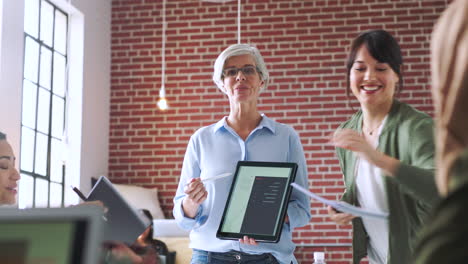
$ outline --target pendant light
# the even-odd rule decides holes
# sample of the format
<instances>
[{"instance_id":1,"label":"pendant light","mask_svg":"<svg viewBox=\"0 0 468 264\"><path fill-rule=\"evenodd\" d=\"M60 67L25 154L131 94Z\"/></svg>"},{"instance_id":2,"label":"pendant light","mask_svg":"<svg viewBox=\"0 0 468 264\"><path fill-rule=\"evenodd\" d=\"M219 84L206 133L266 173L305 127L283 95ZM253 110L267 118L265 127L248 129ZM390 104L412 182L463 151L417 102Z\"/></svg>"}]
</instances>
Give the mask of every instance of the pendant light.
<instances>
[{"instance_id":1,"label":"pendant light","mask_svg":"<svg viewBox=\"0 0 468 264\"><path fill-rule=\"evenodd\" d=\"M162 22L162 27L163 25L162 33L162 47L161 52L162 60L161 81L161 87L159 93L159 99L157 103L158 108L163 111L167 110L169 107L168 102L166 98L165 81L165 71L166 65L165 58L166 36L166 26L167 28L166 19L166 0L163 1Z\"/></svg>"}]
</instances>

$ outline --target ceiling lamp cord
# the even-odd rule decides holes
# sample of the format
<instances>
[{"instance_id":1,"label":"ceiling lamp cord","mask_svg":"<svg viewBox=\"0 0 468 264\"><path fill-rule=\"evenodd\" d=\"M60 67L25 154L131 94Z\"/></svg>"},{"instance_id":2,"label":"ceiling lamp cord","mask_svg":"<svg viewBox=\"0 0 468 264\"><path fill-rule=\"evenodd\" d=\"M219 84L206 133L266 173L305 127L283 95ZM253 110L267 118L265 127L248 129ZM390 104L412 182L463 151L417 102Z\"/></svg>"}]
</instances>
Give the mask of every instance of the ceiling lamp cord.
<instances>
[{"instance_id":1,"label":"ceiling lamp cord","mask_svg":"<svg viewBox=\"0 0 468 264\"><path fill-rule=\"evenodd\" d=\"M165 72L166 65L165 58L166 36L166 30L167 26L166 17L166 0L163 1L162 22L163 27L162 32L162 48L161 52L162 60L161 81L161 87L159 93L159 99L157 103L158 108L163 111L168 109L168 104L166 98L165 83L166 79Z\"/></svg>"},{"instance_id":2,"label":"ceiling lamp cord","mask_svg":"<svg viewBox=\"0 0 468 264\"><path fill-rule=\"evenodd\" d=\"M241 42L241 0L238 0L238 15L237 19L238 25L238 44L242 43Z\"/></svg>"}]
</instances>

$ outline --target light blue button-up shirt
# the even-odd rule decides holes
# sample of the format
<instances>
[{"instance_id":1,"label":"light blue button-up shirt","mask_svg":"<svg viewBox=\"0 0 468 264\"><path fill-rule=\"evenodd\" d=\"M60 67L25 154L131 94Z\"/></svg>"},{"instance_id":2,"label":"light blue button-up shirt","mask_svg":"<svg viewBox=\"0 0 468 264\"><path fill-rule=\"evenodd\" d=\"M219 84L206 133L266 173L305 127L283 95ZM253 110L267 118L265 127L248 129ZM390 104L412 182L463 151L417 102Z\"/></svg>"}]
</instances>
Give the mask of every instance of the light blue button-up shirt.
<instances>
[{"instance_id":1,"label":"light blue button-up shirt","mask_svg":"<svg viewBox=\"0 0 468 264\"><path fill-rule=\"evenodd\" d=\"M296 247L292 241L292 230L297 227L301 227L309 223L310 217L310 199L293 188L287 211L289 222L283 225L280 241L276 243L260 243L256 246L246 245L233 240L219 240L216 235L234 175L205 183L205 187L208 193L208 197L200 206L197 214L194 219L185 216L181 205L185 196L184 187L190 179L199 177L206 178L216 176L227 172L234 173L238 161L243 160L249 161L294 162L298 164L298 169L295 182L308 190L307 169L302 146L298 135L292 127L274 121L263 115L260 123L251 133L245 141L227 124L226 117L215 124L202 128L195 132L190 139L184 159L181 177L174 201L173 213L177 222L182 229L190 230L190 247L211 252L227 252L231 250L235 250L251 254L271 253L281 263L297 263L293 253Z\"/></svg>"}]
</instances>

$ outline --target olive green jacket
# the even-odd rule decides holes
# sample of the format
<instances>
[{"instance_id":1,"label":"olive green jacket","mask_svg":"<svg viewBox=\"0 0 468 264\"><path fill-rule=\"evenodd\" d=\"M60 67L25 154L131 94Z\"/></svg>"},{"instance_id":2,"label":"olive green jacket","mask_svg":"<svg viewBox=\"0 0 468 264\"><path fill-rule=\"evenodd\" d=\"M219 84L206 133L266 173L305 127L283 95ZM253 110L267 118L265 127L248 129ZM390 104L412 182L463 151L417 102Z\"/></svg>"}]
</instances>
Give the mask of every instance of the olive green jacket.
<instances>
[{"instance_id":1,"label":"olive green jacket","mask_svg":"<svg viewBox=\"0 0 468 264\"><path fill-rule=\"evenodd\" d=\"M432 117L425 114L404 103L395 100L388 115L385 125L380 135L378 149L384 153L399 160L401 164L396 173L395 177L384 177L384 181L389 209L389 239L388 264L401 264L410 263L417 233L422 225L433 205L438 202L439 198L434 178L434 154L435 150L433 134L434 130ZM353 152L340 148L336 149L344 177L346 189L342 199L351 204L359 206L356 193L355 169L357 157ZM361 259L367 255L368 236L360 218L354 218L353 223L353 263L359 263ZM339 128L346 128L361 131L363 113L359 110L351 119L342 124Z\"/></svg>"},{"instance_id":2,"label":"olive green jacket","mask_svg":"<svg viewBox=\"0 0 468 264\"><path fill-rule=\"evenodd\" d=\"M450 191L447 197L438 205L436 210L431 215L430 220L425 227L420 240L415 250L415 260L411 263L422 264L438 264L442 263L459 264L464 264L468 262L468 212L467 208L468 196L468 148L458 156L450 172Z\"/></svg>"}]
</instances>

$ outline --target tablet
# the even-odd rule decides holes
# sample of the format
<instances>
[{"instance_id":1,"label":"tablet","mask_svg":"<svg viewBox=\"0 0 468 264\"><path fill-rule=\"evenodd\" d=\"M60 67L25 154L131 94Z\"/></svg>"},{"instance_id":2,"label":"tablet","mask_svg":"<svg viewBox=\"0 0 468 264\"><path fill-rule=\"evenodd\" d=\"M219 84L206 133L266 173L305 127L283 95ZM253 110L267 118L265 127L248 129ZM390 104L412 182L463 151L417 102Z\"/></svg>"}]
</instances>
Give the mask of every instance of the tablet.
<instances>
[{"instance_id":1,"label":"tablet","mask_svg":"<svg viewBox=\"0 0 468 264\"><path fill-rule=\"evenodd\" d=\"M217 238L222 239L226 239L237 240L245 235L256 240L258 242L266 242L275 243L279 241L284 220L289 202L291 191L290 183L294 182L297 170L297 163L271 162L239 161L237 165L233 181L220 224L217 233Z\"/></svg>"},{"instance_id":2,"label":"tablet","mask_svg":"<svg viewBox=\"0 0 468 264\"><path fill-rule=\"evenodd\" d=\"M86 200L87 201L93 201L97 200L102 201L104 205L108 210L106 214L106 220L104 236L104 240L113 241L120 241L132 245L151 223L145 216L130 205L121 195L109 180L102 175L92 189Z\"/></svg>"}]
</instances>

